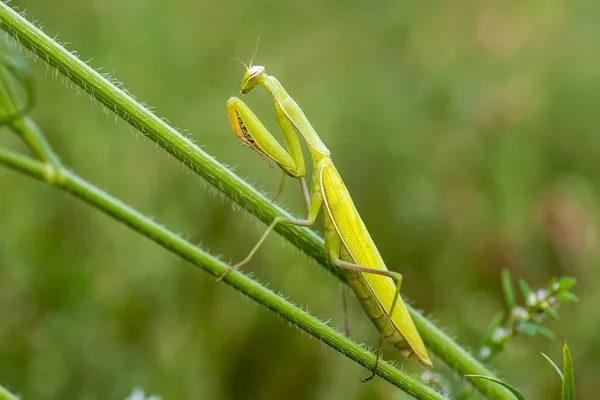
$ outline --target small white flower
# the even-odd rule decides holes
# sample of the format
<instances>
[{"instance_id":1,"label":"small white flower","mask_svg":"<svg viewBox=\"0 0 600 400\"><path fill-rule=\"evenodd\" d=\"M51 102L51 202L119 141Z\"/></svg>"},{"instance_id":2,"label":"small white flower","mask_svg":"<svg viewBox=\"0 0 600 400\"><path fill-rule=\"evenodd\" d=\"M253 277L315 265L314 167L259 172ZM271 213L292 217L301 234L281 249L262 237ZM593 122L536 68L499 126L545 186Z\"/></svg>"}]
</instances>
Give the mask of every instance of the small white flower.
<instances>
[{"instance_id":1,"label":"small white flower","mask_svg":"<svg viewBox=\"0 0 600 400\"><path fill-rule=\"evenodd\" d=\"M497 328L496 328L494 332L491 337L491 338L494 342L499 343L506 338L507 334L507 330L501 327Z\"/></svg>"},{"instance_id":2,"label":"small white flower","mask_svg":"<svg viewBox=\"0 0 600 400\"><path fill-rule=\"evenodd\" d=\"M537 297L540 302L541 302L545 301L548 296L548 292L544 289L539 289L537 292Z\"/></svg>"},{"instance_id":3,"label":"small white flower","mask_svg":"<svg viewBox=\"0 0 600 400\"><path fill-rule=\"evenodd\" d=\"M162 400L160 396L156 396L152 395L153 396L146 397L145 393L143 389L139 387L135 387L132 392L125 400Z\"/></svg>"},{"instance_id":4,"label":"small white flower","mask_svg":"<svg viewBox=\"0 0 600 400\"><path fill-rule=\"evenodd\" d=\"M537 297L535 293L534 292L530 292L527 299L527 305L531 306L535 306L537 303Z\"/></svg>"},{"instance_id":5,"label":"small white flower","mask_svg":"<svg viewBox=\"0 0 600 400\"><path fill-rule=\"evenodd\" d=\"M491 348L487 346L483 346L480 350L480 358L485 360L491 356Z\"/></svg>"},{"instance_id":6,"label":"small white flower","mask_svg":"<svg viewBox=\"0 0 600 400\"><path fill-rule=\"evenodd\" d=\"M427 383L432 381L433 379L433 375L431 372L427 371L426 371L421 374L421 381Z\"/></svg>"},{"instance_id":7,"label":"small white flower","mask_svg":"<svg viewBox=\"0 0 600 400\"><path fill-rule=\"evenodd\" d=\"M530 318L530 316L528 312L522 307L518 306L513 309L512 313L515 318L523 320L529 320Z\"/></svg>"}]
</instances>

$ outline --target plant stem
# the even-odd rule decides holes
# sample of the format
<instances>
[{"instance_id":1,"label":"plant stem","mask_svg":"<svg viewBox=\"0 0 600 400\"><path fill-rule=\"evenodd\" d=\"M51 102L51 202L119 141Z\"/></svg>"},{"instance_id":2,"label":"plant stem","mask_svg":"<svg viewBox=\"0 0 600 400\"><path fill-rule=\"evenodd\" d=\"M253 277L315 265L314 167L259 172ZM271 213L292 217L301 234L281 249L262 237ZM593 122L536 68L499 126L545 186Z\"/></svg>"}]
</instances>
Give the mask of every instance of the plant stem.
<instances>
[{"instance_id":1,"label":"plant stem","mask_svg":"<svg viewBox=\"0 0 600 400\"><path fill-rule=\"evenodd\" d=\"M22 45L56 68L69 79L186 165L235 202L265 223L270 223L276 216L291 217L288 213L272 203L251 186L156 116L126 93L45 34L4 3L0 2L0 27L12 36ZM496 377L491 372L444 333L412 308L408 308L427 347L440 358L460 376L469 374ZM287 224L279 224L276 228L277 232L343 281L347 281L344 275L333 263L324 251L322 238L310 230ZM513 400L514 396L505 389L484 380L471 380L472 385L493 400ZM88 201L75 188L88 187L75 175L66 172L65 181L57 185ZM37 171L41 164L32 165L20 163L26 170ZM208 260L214 268L224 265L211 256ZM190 259L188 253L183 253L183 257L198 265L199 259ZM384 378L389 371L387 366L379 371ZM149 237L161 244L152 234L158 231L150 230ZM230 279L247 279L237 274ZM366 360L367 354L361 354L361 360ZM136 210L130 210L137 216L142 217ZM344 338L336 333L338 341ZM340 351L340 347L334 347L334 339L331 346ZM363 365L374 365L366 363L356 360ZM28 173L39 179L38 174ZM206 268L214 274L215 269ZM98 193L96 188L89 193ZM76 182L84 186L73 186ZM19 161L12 156L12 162ZM6 163L6 153L2 153Z\"/></svg>"},{"instance_id":2,"label":"plant stem","mask_svg":"<svg viewBox=\"0 0 600 400\"><path fill-rule=\"evenodd\" d=\"M227 265L218 259L185 240L126 204L104 192L70 171L63 170L61 183L54 182L54 186L75 196L152 240L166 249L217 277L226 270ZM268 289L239 272L231 272L223 279L227 284L283 317L308 333L364 367L372 369L375 363L375 357L372 353ZM417 399L430 400L443 400L444 397L419 381L385 362L380 362L378 375ZM46 180L43 164L14 152L0 149L0 162L18 171L40 180Z\"/></svg>"},{"instance_id":3,"label":"plant stem","mask_svg":"<svg viewBox=\"0 0 600 400\"><path fill-rule=\"evenodd\" d=\"M0 384L0 400L19 400L19 398L14 395L2 386Z\"/></svg>"},{"instance_id":4,"label":"plant stem","mask_svg":"<svg viewBox=\"0 0 600 400\"><path fill-rule=\"evenodd\" d=\"M16 66L10 67L10 64L6 64L9 60L2 56L0 63L5 68L0 68L0 109L2 109L4 117L0 121L0 126L5 123L22 139L29 148L33 154L46 163L46 171L49 182L60 178L59 172L62 168L60 160L47 141L45 137L35 122L29 116L25 115L26 111L31 107L31 103L19 109L16 103L17 96L11 81L10 73L16 73ZM18 81L23 84L30 97L33 97L33 88L30 77L24 84L22 79ZM30 98L29 101L32 102L34 98Z\"/></svg>"}]
</instances>

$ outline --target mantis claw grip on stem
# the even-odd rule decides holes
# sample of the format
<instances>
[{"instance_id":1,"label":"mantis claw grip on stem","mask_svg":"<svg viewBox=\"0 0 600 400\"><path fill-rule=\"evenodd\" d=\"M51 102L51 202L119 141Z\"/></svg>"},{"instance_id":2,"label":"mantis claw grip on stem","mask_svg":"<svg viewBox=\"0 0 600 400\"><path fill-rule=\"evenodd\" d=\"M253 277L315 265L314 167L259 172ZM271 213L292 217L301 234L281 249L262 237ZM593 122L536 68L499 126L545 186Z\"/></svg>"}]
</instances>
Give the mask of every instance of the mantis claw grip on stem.
<instances>
[{"instance_id":1,"label":"mantis claw grip on stem","mask_svg":"<svg viewBox=\"0 0 600 400\"><path fill-rule=\"evenodd\" d=\"M284 223L302 226L312 226L321 208L323 209L325 231L325 249L334 262L346 273L350 285L366 313L381 333L377 349L377 356L372 375L361 381L368 381L376 375L384 339L403 352L407 358L414 354L421 365L432 367L432 363L422 340L402 299L399 295L403 275L388 270L351 199L350 195L333 163L328 150L296 102L291 98L277 79L266 74L263 66L252 66L252 60L249 66L243 65L247 68L240 87L240 95L245 95L258 85L270 94L274 101L277 124L283 135L287 150L282 147L255 115L240 99L233 97L228 100L227 107L229 120L236 135L262 156L270 158L283 170L284 174L300 180L308 215L307 219L287 219L280 217L275 218L258 242L243 261L228 268L217 280L223 279L230 271L235 270L248 263L269 234L277 224ZM306 169L297 131L301 134L310 151L313 169L311 190L309 195L305 181ZM283 189L282 183L277 196Z\"/></svg>"}]
</instances>

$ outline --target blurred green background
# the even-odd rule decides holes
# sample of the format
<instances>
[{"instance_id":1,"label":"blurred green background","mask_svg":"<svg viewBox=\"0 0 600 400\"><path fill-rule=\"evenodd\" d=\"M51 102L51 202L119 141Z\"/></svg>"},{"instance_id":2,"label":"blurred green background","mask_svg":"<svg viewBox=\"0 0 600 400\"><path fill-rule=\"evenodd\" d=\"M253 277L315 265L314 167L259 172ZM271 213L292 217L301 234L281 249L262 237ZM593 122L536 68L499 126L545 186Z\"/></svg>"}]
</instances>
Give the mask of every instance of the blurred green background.
<instances>
[{"instance_id":1,"label":"blurred green background","mask_svg":"<svg viewBox=\"0 0 600 400\"><path fill-rule=\"evenodd\" d=\"M388 266L404 273L403 293L468 348L475 350L482 344L489 321L504 304L498 275L503 267L537 287L545 286L552 276L571 275L580 279L574 290L582 301L560 309L561 320L549 324L557 339L519 337L494 362L494 370L533 399L559 399L560 380L539 351L560 361L560 336L566 337L573 355L580 399L597 399L600 368L599 259L597 239L600 186L600 52L600 8L596 2L541 1L523 2L314 1L294 2L271 1L93 0L88 2L15 0L11 3L28 14L92 65L113 73L135 96L185 132L203 149L267 192L276 191L280 175L269 170L255 153L239 145L226 118L225 101L237 92L244 68L212 52L219 51L248 61L258 37L262 38L256 61L281 80L323 138ZM166 399L400 399L401 392L380 379L361 385L366 371L274 315L117 222L73 198L5 168L0 168L0 382L27 399L122 399L137 385ZM243 259L265 227L237 209L152 143L91 101L39 60L28 59L37 79L39 100L33 114L66 164L92 182L229 262ZM338 281L274 234L245 271L341 330L343 323ZM349 306L352 337L374 346L378 335L354 299ZM276 129L271 102L261 90L245 98L270 129ZM298 187L291 184L280 202L297 214L303 213ZM14 136L4 129L0 145L26 151ZM384 355L402 362L400 355L387 346ZM407 361L402 368L418 374L421 368Z\"/></svg>"}]
</instances>

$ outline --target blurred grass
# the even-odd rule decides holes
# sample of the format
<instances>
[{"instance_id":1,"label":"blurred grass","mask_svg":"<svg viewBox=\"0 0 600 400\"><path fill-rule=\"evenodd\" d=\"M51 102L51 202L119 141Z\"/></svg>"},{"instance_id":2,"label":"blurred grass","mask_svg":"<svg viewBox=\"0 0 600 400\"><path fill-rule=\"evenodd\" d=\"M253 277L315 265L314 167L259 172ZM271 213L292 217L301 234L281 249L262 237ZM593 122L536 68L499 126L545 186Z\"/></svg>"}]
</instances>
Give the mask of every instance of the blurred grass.
<instances>
[{"instance_id":1,"label":"blurred grass","mask_svg":"<svg viewBox=\"0 0 600 400\"><path fill-rule=\"evenodd\" d=\"M81 58L114 73L136 97L155 107L155 112L185 130L207 151L271 193L280 181L255 154L239 146L226 121L225 100L236 93L243 71L239 65L210 53L217 50L247 60L259 35L262 39L256 61L280 79L300 104L329 148L388 266L404 273L403 292L468 346L476 349L494 312L503 305L498 272L504 267L542 287L554 275L574 275L582 282L574 289L582 300L561 310L562 319L550 327L570 342L580 399L594 399L600 365L595 337L600 321L594 306L599 300L593 289L599 277L597 243L599 180L596 176L600 146L595 105L599 101L598 8L594 3L542 2L496 4L492 2L399 3L329 2L238 2L234 5L185 1L101 1L78 3L56 0L51 3L20 0L12 2L79 53ZM221 285L85 205L5 169L0 171L0 378L6 387L29 398L122 398L138 385L167 398L269 398L326 399L395 398L397 391L382 381L360 384L364 371ZM243 258L264 228L236 211L141 136L128 133L129 128L54 77L41 62L29 61L38 77L39 102L33 114L66 164L84 177L231 262ZM338 283L274 235L248 268L275 289L341 328L342 322ZM559 359L560 343L521 337L496 362L501 375L531 398L558 398L560 384L538 351ZM377 334L355 301L351 303L352 336L375 345ZM271 105L265 95L253 94L247 99L270 128L275 128ZM300 214L302 210L298 188L290 184L282 202ZM7 132L0 137L0 145L23 149ZM418 372L418 367L405 362L405 368ZM386 357L398 356L388 347Z\"/></svg>"}]
</instances>

